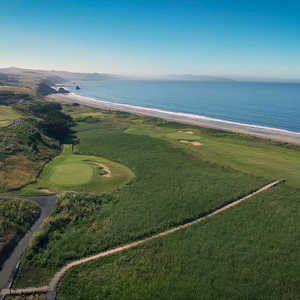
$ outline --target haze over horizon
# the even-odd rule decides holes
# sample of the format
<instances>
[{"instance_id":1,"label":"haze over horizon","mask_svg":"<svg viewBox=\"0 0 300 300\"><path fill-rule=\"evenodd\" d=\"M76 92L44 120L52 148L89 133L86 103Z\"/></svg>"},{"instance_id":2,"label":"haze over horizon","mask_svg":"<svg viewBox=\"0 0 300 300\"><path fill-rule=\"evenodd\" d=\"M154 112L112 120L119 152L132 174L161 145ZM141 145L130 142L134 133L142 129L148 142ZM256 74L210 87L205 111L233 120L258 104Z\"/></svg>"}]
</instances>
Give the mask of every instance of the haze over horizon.
<instances>
[{"instance_id":1,"label":"haze over horizon","mask_svg":"<svg viewBox=\"0 0 300 300\"><path fill-rule=\"evenodd\" d=\"M182 75L186 74L248 79L254 78L269 79L300 79L300 37L298 33L300 26L300 4L295 1L286 1L284 6L278 1L214 1L210 2L187 0L176 3L172 1L144 1L140 0L124 1L60 1L56 0L49 2L37 1L12 0L1 4L0 21L0 31L2 39L0 50L0 67L14 66L33 69L62 70L77 72L93 72L140 76L157 77L167 75Z\"/></svg>"}]
</instances>

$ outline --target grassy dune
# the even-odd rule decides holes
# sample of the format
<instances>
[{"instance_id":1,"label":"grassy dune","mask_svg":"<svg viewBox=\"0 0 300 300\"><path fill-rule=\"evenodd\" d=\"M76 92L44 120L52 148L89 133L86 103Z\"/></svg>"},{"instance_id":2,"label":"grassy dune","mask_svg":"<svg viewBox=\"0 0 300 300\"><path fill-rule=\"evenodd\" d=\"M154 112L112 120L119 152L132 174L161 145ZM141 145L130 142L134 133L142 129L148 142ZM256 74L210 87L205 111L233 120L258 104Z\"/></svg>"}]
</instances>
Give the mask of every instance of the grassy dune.
<instances>
[{"instance_id":1,"label":"grassy dune","mask_svg":"<svg viewBox=\"0 0 300 300\"><path fill-rule=\"evenodd\" d=\"M0 192L6 192L10 190L19 189L23 186L35 180L45 163L58 153L58 142L42 134L36 127L35 121L23 119L17 127L9 129L5 128L0 128Z\"/></svg>"},{"instance_id":2,"label":"grassy dune","mask_svg":"<svg viewBox=\"0 0 300 300\"><path fill-rule=\"evenodd\" d=\"M201 160L193 155L180 145L171 143L165 140L138 134L128 134L126 131L138 117L125 114L103 113L100 118L100 122L81 121L76 129L81 142L75 149L83 155L94 156L117 162L130 168L134 173L136 177L131 183L109 194L87 200L81 195L68 194L64 200L58 202L56 210L52 217L59 212L63 212L60 221L50 221L42 230L42 242L39 246L29 248L23 259L17 286L30 286L46 283L56 270L68 262L103 250L115 246L161 231L205 214L224 204L236 199L263 185L268 181L264 178L253 176L225 167ZM83 206L90 212L86 214L82 213ZM73 217L71 222L67 217L70 213Z\"/></svg>"},{"instance_id":3,"label":"grassy dune","mask_svg":"<svg viewBox=\"0 0 300 300\"><path fill-rule=\"evenodd\" d=\"M38 205L30 200L16 199L0 199L0 267L2 262L5 257L11 250L18 241L26 232L31 226L38 217L40 213L40 209Z\"/></svg>"},{"instance_id":4,"label":"grassy dune","mask_svg":"<svg viewBox=\"0 0 300 300\"><path fill-rule=\"evenodd\" d=\"M15 111L14 111L12 107L0 105L0 128L3 127L10 125L13 121L14 120L21 117L21 115Z\"/></svg>"}]
</instances>

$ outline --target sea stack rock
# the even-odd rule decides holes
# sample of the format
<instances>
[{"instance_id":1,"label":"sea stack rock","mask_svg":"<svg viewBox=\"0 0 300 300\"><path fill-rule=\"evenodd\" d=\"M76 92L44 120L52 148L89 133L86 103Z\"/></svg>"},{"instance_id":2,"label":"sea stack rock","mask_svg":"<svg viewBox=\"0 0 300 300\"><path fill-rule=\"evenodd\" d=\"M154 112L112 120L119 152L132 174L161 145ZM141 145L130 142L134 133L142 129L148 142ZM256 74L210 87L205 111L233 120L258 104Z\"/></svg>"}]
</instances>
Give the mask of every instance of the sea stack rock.
<instances>
[{"instance_id":1,"label":"sea stack rock","mask_svg":"<svg viewBox=\"0 0 300 300\"><path fill-rule=\"evenodd\" d=\"M58 93L65 94L71 93L68 91L68 90L62 87L61 86L58 90Z\"/></svg>"},{"instance_id":2,"label":"sea stack rock","mask_svg":"<svg viewBox=\"0 0 300 300\"><path fill-rule=\"evenodd\" d=\"M80 90L81 89L77 84L76 89L76 90Z\"/></svg>"}]
</instances>

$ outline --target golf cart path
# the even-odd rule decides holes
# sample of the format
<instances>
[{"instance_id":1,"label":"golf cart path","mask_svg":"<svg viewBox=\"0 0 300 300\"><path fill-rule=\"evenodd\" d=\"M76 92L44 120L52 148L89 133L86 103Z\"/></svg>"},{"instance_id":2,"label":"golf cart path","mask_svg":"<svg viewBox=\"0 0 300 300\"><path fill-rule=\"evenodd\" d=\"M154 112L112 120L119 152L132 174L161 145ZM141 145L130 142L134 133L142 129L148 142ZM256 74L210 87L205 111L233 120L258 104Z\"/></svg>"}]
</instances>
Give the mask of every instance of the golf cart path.
<instances>
[{"instance_id":1,"label":"golf cart path","mask_svg":"<svg viewBox=\"0 0 300 300\"><path fill-rule=\"evenodd\" d=\"M5 296L10 294L17 295L37 293L47 293L47 299L55 299L56 288L59 282L66 272L72 268L79 265L104 257L127 250L128 249L138 246L147 242L173 233L201 222L205 220L210 217L220 213L234 206L235 206L248 199L281 183L284 180L277 180L253 192L218 209L204 216L191 221L168 230L140 240L109 250L101 252L95 255L77 260L68 264L59 270L54 276L51 280L48 286L28 288L22 289L3 289L0 295Z\"/></svg>"}]
</instances>

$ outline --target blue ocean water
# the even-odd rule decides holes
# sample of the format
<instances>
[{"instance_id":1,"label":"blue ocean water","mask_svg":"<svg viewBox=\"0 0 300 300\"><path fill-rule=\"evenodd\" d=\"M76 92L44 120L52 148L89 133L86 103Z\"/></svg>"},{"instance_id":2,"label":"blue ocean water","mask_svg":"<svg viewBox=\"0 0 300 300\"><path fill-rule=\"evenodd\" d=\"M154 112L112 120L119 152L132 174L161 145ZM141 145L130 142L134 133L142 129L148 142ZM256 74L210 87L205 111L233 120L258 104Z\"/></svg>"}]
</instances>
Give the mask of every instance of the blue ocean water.
<instances>
[{"instance_id":1,"label":"blue ocean water","mask_svg":"<svg viewBox=\"0 0 300 300\"><path fill-rule=\"evenodd\" d=\"M151 80L105 80L101 81L83 81L65 84L71 91L80 95L117 103L134 105L160 109L175 112L191 113L224 120L265 126L293 131L300 132L300 84L284 83L242 82L232 81L218 82L183 81ZM82 88L80 90L74 91L77 84Z\"/></svg>"}]
</instances>

